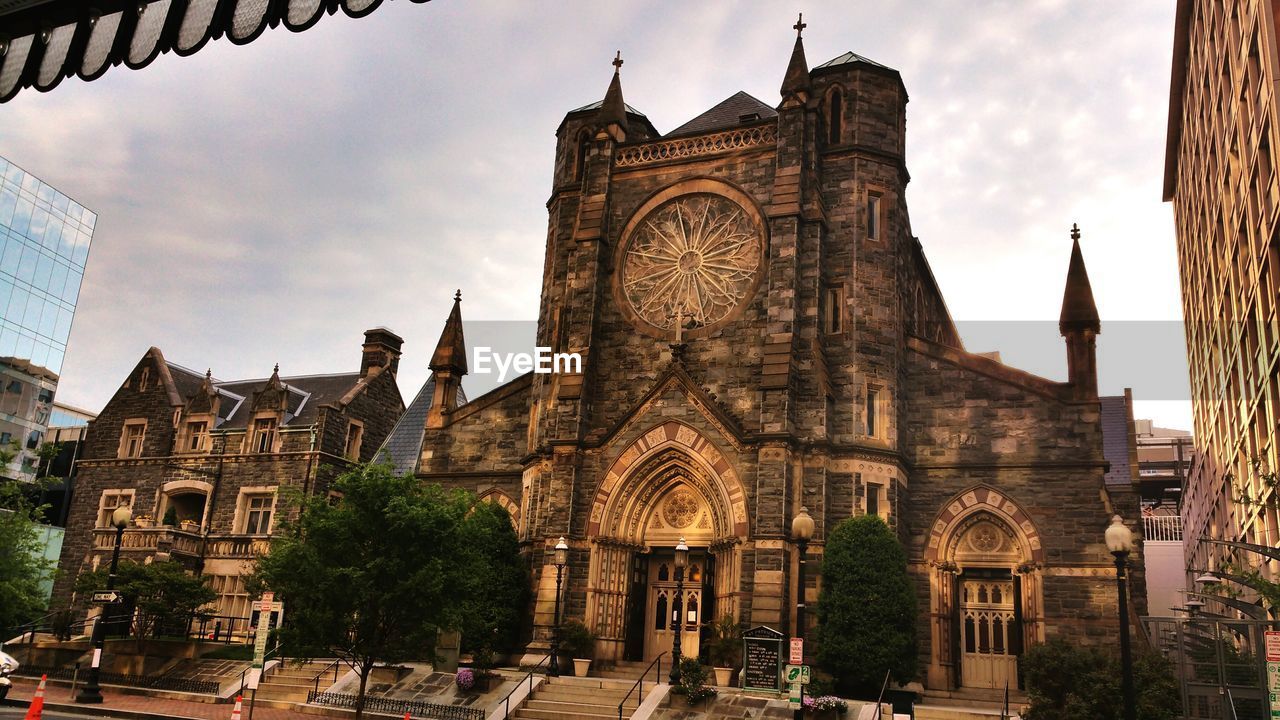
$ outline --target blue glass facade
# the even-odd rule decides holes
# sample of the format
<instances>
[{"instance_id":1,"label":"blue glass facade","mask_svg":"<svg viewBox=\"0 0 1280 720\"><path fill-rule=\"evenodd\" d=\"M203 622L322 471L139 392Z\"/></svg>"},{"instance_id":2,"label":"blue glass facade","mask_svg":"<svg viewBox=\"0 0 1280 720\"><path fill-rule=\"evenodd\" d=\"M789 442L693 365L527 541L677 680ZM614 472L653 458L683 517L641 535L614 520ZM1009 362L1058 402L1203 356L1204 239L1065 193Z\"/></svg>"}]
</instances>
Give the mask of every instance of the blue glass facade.
<instances>
[{"instance_id":1,"label":"blue glass facade","mask_svg":"<svg viewBox=\"0 0 1280 720\"><path fill-rule=\"evenodd\" d=\"M22 452L9 469L28 476L34 472L34 451L39 447L48 424L97 215L28 172L0 157L0 444L16 443Z\"/></svg>"}]
</instances>

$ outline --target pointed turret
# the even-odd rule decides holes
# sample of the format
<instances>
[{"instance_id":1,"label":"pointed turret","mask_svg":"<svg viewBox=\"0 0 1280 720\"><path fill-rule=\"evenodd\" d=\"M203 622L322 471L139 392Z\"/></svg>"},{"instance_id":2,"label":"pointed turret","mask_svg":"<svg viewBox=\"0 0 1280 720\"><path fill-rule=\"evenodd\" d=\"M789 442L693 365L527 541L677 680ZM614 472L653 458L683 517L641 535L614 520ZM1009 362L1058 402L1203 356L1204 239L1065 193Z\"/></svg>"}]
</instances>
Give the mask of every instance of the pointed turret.
<instances>
[{"instance_id":1,"label":"pointed turret","mask_svg":"<svg viewBox=\"0 0 1280 720\"><path fill-rule=\"evenodd\" d=\"M432 404L428 413L426 424L428 428L444 426L449 413L457 404L461 383L461 378L468 373L465 342L460 308L461 291L457 290L453 306L429 365L434 377L434 388Z\"/></svg>"},{"instance_id":2,"label":"pointed turret","mask_svg":"<svg viewBox=\"0 0 1280 720\"><path fill-rule=\"evenodd\" d=\"M620 78L620 68L623 63L619 50L612 64L616 68L596 118L599 128L619 142L624 141L628 130L626 106L623 97Z\"/></svg>"},{"instance_id":3,"label":"pointed turret","mask_svg":"<svg viewBox=\"0 0 1280 720\"><path fill-rule=\"evenodd\" d=\"M1074 395L1080 400L1097 399L1096 337L1100 330L1100 321L1079 243L1080 233L1078 226L1073 224L1071 235L1073 245L1059 323L1060 333L1066 340L1068 359L1068 380L1075 390Z\"/></svg>"},{"instance_id":4,"label":"pointed turret","mask_svg":"<svg viewBox=\"0 0 1280 720\"><path fill-rule=\"evenodd\" d=\"M797 37L781 88L781 92L784 107L796 100L801 103L806 102L809 96L810 78L802 40L802 32L806 25L802 22L802 14L794 26L797 32Z\"/></svg>"}]
</instances>

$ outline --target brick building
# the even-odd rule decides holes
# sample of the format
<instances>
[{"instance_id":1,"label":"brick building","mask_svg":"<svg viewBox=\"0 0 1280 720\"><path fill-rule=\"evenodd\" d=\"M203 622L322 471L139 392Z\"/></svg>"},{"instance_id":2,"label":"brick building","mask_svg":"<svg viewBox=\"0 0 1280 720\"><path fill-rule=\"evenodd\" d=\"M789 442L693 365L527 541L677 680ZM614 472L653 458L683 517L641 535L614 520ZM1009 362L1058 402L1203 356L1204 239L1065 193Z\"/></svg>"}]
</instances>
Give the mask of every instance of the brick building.
<instances>
[{"instance_id":1,"label":"brick building","mask_svg":"<svg viewBox=\"0 0 1280 720\"><path fill-rule=\"evenodd\" d=\"M109 561L116 531L108 526L112 508L124 503L133 507L134 523L123 535L121 559L172 558L209 577L219 595L217 615L250 616L242 576L250 570L253 558L265 550L275 522L278 491L288 485L309 493L325 493L332 477L352 461L369 461L404 408L395 378L403 339L384 328L366 331L358 372L281 378L277 369L266 379L223 381L166 361L158 347L147 351L97 418L90 422L77 468L77 478L54 593L54 607L70 603L76 574Z\"/></svg>"},{"instance_id":2,"label":"brick building","mask_svg":"<svg viewBox=\"0 0 1280 720\"><path fill-rule=\"evenodd\" d=\"M905 88L897 71L849 52L810 70L798 37L775 107L740 92L665 135L624 101L617 70L603 100L567 113L558 130L537 335L538 345L582 356L582 372L526 375L460 404L460 378L469 371L458 301L430 365L433 375L385 444L388 460L424 479L467 488L509 508L533 554L536 592L532 649L547 647L556 582L551 547L563 535L571 546L564 591L567 617L583 618L597 636L597 660L645 659L672 647L671 615L679 616L684 654L698 653L701 624L729 613L742 623L792 630L797 592L790 520L804 505L818 522L811 554L819 562L828 528L851 515L877 513L896 529L908 550L919 593L922 670L930 688L1016 686L1017 656L1052 635L1105 643L1116 637L1114 569L1101 537L1113 511L1136 521L1136 502L1126 489L1107 489L1094 354L1099 322L1076 232L1070 253L1061 322L1070 367L1068 383L1048 381L964 350L912 227L905 198ZM682 536L692 546L688 582L679 598L672 568L674 547ZM819 580L810 572L806 598L816 600Z\"/></svg>"}]
</instances>

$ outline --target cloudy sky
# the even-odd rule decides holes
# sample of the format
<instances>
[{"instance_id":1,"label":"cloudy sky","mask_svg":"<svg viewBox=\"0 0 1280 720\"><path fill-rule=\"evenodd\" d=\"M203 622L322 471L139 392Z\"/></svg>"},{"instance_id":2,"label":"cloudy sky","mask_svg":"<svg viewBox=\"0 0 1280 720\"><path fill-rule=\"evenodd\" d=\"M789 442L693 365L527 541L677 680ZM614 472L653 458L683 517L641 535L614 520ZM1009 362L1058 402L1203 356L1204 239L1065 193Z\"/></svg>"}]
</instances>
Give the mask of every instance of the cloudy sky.
<instances>
[{"instance_id":1,"label":"cloudy sky","mask_svg":"<svg viewBox=\"0 0 1280 720\"><path fill-rule=\"evenodd\" d=\"M796 11L806 12L805 48L812 67L849 49L900 70L909 92L907 154L911 219L971 351L1001 349L1007 362L1061 380L1066 364L1056 326L1074 221L1084 229L1082 245L1105 328L1100 343L1103 392L1135 387L1139 414L1179 428L1189 426L1171 207L1160 200L1174 9L1172 0L1122 3L1088 0L973 2L520 2L440 0L424 5L390 1L368 18L329 17L302 35L276 29L244 48L220 40L191 58L163 57L141 72L117 68L93 84L70 79L48 95L26 90L0 109L0 153L97 211L99 219L59 390L62 402L99 410L146 348L159 345L169 360L229 378L265 376L278 361L284 374L354 370L363 329L385 324L406 338L400 383L407 400L416 392L456 288L463 288L466 319L535 318L556 127L565 111L602 98L620 48L625 98L665 132L740 89L774 105L791 46Z\"/></svg>"}]
</instances>

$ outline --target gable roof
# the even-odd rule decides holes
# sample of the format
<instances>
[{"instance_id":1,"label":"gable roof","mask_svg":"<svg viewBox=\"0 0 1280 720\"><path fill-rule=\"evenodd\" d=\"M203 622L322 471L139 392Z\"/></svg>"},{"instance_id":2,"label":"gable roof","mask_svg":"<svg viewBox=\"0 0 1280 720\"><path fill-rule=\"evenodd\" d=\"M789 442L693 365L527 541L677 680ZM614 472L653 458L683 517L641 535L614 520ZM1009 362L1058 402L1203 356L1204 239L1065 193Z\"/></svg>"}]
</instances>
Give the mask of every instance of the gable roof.
<instances>
[{"instance_id":1,"label":"gable roof","mask_svg":"<svg viewBox=\"0 0 1280 720\"><path fill-rule=\"evenodd\" d=\"M668 133L664 137L701 133L734 127L754 120L743 121L744 116L756 115L760 120L776 118L778 113L773 107L743 91L739 91L716 105Z\"/></svg>"},{"instance_id":2,"label":"gable roof","mask_svg":"<svg viewBox=\"0 0 1280 720\"><path fill-rule=\"evenodd\" d=\"M862 63L889 70L894 69L853 52L847 52L819 65L814 67L813 70L817 70L836 67L847 64Z\"/></svg>"},{"instance_id":3,"label":"gable roof","mask_svg":"<svg viewBox=\"0 0 1280 720\"><path fill-rule=\"evenodd\" d=\"M409 474L416 471L423 444L426 419L432 405L435 387L435 375L432 373L415 398L405 410L374 456L375 461L390 463L398 475ZM459 408L467 402L464 392L459 386L457 404Z\"/></svg>"}]
</instances>

